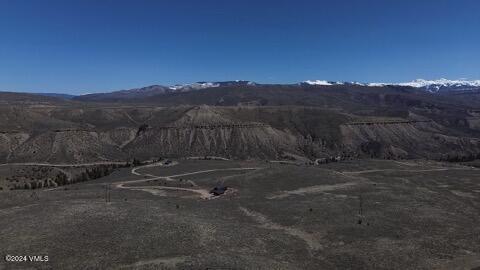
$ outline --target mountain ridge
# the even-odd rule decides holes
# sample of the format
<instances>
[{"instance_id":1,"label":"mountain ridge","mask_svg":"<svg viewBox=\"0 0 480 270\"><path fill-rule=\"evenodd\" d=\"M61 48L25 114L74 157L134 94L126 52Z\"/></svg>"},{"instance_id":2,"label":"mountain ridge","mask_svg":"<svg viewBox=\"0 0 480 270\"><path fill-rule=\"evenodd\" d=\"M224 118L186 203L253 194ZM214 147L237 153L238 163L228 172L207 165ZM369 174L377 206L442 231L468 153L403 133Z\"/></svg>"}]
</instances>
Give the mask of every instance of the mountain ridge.
<instances>
[{"instance_id":1,"label":"mountain ridge","mask_svg":"<svg viewBox=\"0 0 480 270\"><path fill-rule=\"evenodd\" d=\"M314 80L308 80L296 83L257 83L253 81L244 80L226 81L202 81L191 83L170 85L170 86L156 84L136 88L94 93L75 95L65 93L47 92L40 92L36 93L28 92L0 91L0 93L19 93L53 97L69 100L73 99L86 101L97 100L126 100L140 97L148 97L157 95L193 91L212 88L227 87L233 87L268 86L272 85L281 86L304 86L317 87L340 86L338 85L349 86L382 87L393 86L417 88L432 93L445 93L457 91L480 91L480 80L468 80L464 79L452 80L443 78L435 80L418 79L408 82L388 83L390 82L374 82L368 83L352 81L332 81L316 79Z\"/></svg>"}]
</instances>

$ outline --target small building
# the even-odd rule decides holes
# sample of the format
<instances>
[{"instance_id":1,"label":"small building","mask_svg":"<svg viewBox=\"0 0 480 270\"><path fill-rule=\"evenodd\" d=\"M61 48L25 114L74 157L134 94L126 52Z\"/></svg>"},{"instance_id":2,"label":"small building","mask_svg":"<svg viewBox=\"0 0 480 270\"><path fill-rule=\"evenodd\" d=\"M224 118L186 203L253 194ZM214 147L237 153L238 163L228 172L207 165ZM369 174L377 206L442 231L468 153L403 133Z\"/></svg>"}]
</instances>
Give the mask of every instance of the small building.
<instances>
[{"instance_id":1,"label":"small building","mask_svg":"<svg viewBox=\"0 0 480 270\"><path fill-rule=\"evenodd\" d=\"M217 184L210 192L210 194L214 194L212 195L217 196L224 194L228 188L229 187L227 187L222 184Z\"/></svg>"}]
</instances>

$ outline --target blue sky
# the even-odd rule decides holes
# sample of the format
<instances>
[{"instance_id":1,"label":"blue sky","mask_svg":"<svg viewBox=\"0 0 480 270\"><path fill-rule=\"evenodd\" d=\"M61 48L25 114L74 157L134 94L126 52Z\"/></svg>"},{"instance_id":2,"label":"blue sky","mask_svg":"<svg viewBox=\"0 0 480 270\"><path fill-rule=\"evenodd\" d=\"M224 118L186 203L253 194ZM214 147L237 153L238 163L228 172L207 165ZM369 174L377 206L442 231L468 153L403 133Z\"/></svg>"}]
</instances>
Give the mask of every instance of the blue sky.
<instances>
[{"instance_id":1,"label":"blue sky","mask_svg":"<svg viewBox=\"0 0 480 270\"><path fill-rule=\"evenodd\" d=\"M292 1L238 0L163 0L152 1L98 0L70 0L52 1L0 0L0 90L11 91L82 93L125 89L148 85L243 79L266 83L284 83L315 79L342 81L383 82L409 81L417 78L434 79L444 77L452 79L465 78L480 80L480 1L472 0L345 0L341 1L301 0Z\"/></svg>"}]
</instances>

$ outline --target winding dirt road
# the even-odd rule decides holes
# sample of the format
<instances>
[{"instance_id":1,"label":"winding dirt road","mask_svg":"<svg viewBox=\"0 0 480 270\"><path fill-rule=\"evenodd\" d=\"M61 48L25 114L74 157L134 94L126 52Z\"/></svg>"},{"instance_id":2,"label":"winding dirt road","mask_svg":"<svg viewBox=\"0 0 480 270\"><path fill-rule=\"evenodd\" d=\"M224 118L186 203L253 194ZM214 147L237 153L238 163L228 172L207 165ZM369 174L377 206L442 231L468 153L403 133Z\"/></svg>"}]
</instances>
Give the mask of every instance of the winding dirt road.
<instances>
[{"instance_id":1,"label":"winding dirt road","mask_svg":"<svg viewBox=\"0 0 480 270\"><path fill-rule=\"evenodd\" d=\"M446 168L442 168L422 169L413 170L411 169L407 170L401 169L376 169L357 171L347 171L339 172L345 175L353 175L369 173L382 172L413 172L411 173L420 172L432 172L439 171L460 170L477 170L476 168L464 167L450 167Z\"/></svg>"},{"instance_id":2,"label":"winding dirt road","mask_svg":"<svg viewBox=\"0 0 480 270\"><path fill-rule=\"evenodd\" d=\"M185 191L194 193L199 195L203 199L210 199L214 196L207 189L199 188L197 184L191 180L186 181L193 187L198 187L196 188L177 187L165 186L128 186L135 183L141 183L149 181L160 180L167 182L174 182L176 177L186 176L213 172L224 171L234 171L255 170L262 169L262 167L232 168L214 169L204 170L192 172L173 175L167 176L158 176L150 174L142 173L137 171L144 168L149 168L153 167L162 166L168 167L177 165L179 162L173 162L167 165L161 162L151 164L134 168L130 171L133 175L148 177L148 178L139 179L119 182L115 184L115 188L124 189L145 191L155 195L160 193L157 191L168 190Z\"/></svg>"}]
</instances>

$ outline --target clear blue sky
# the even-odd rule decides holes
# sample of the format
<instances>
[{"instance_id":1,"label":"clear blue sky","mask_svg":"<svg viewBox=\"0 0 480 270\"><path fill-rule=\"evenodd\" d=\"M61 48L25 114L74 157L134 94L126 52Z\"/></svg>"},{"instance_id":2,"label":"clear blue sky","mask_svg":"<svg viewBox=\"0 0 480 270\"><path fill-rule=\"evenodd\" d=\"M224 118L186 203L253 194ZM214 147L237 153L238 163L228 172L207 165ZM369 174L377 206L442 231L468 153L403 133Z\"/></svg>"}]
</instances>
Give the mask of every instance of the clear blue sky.
<instances>
[{"instance_id":1,"label":"clear blue sky","mask_svg":"<svg viewBox=\"0 0 480 270\"><path fill-rule=\"evenodd\" d=\"M418 78L433 79L444 77L452 79L464 78L480 79L480 0L342 0L332 1L310 0L271 0L166 0L136 1L108 0L56 0L0 0L0 90L44 92L84 93L123 89L154 84L171 84L187 82L243 79L266 83L271 82L285 83L314 79L372 82L388 82L407 81Z\"/></svg>"}]
</instances>

